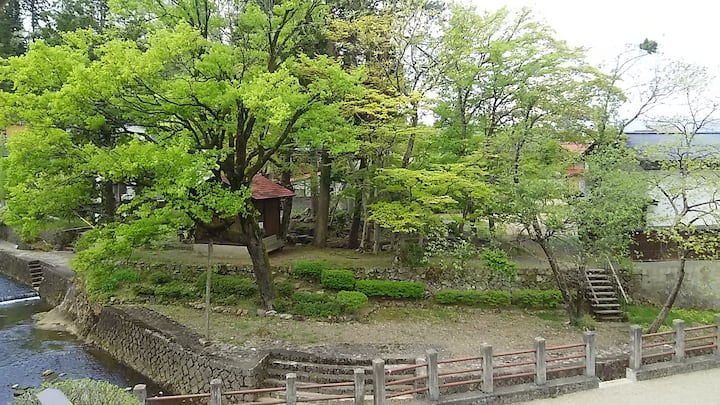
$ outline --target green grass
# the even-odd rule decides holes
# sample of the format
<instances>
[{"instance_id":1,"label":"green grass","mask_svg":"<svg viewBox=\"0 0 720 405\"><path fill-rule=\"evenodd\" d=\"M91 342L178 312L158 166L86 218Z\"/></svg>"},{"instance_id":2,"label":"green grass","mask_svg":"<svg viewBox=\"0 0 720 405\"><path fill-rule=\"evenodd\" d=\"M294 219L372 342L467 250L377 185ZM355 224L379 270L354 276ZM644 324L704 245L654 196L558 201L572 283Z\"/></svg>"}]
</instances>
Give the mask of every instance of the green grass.
<instances>
[{"instance_id":1,"label":"green grass","mask_svg":"<svg viewBox=\"0 0 720 405\"><path fill-rule=\"evenodd\" d=\"M540 312L536 313L536 316L541 319L548 321L561 321L565 319L562 316L556 312L552 312L542 311L544 312Z\"/></svg>"},{"instance_id":2,"label":"green grass","mask_svg":"<svg viewBox=\"0 0 720 405\"><path fill-rule=\"evenodd\" d=\"M673 319L680 319L685 320L687 324L712 324L714 321L714 316L718 311L712 311L695 309L673 308L670 312L663 325L667 326L671 326ZM642 326L647 326L651 324L660 311L661 306L637 305L627 305L626 310L628 317L628 322L632 324L638 324Z\"/></svg>"}]
</instances>

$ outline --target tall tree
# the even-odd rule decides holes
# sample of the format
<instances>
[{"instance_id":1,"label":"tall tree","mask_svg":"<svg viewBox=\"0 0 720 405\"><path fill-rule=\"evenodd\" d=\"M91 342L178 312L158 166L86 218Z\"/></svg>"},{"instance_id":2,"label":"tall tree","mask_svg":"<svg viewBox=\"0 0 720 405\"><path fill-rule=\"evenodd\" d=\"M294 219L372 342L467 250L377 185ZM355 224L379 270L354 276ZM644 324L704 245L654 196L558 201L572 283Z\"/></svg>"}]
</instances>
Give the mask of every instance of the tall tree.
<instances>
[{"instance_id":1,"label":"tall tree","mask_svg":"<svg viewBox=\"0 0 720 405\"><path fill-rule=\"evenodd\" d=\"M25 41L23 37L23 31L21 7L20 0L9 0L6 5L0 6L0 58L19 55L25 51Z\"/></svg>"}]
</instances>

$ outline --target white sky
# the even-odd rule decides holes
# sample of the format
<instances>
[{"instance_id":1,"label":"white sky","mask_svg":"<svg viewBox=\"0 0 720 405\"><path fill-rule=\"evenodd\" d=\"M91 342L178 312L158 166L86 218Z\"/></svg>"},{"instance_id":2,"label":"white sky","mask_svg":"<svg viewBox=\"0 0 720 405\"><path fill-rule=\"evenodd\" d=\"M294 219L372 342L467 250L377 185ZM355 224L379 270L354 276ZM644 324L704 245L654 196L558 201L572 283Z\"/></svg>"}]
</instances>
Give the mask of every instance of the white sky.
<instances>
[{"instance_id":1,"label":"white sky","mask_svg":"<svg viewBox=\"0 0 720 405\"><path fill-rule=\"evenodd\" d=\"M565 40L572 45L588 48L590 61L594 64L611 59L625 49L626 44L640 44L646 37L659 43L659 50L667 57L705 66L716 73L720 70L720 55L717 51L715 43L718 37L720 4L712 0L689 0L679 1L657 0L511 0L466 0L462 2L472 4L479 10L493 10L505 5L514 10L527 6L533 10L537 19L544 21L557 31L557 37Z\"/></svg>"},{"instance_id":2,"label":"white sky","mask_svg":"<svg viewBox=\"0 0 720 405\"><path fill-rule=\"evenodd\" d=\"M533 10L536 19L545 23L555 30L557 38L567 41L571 45L586 48L589 63L601 67L610 63L631 44L636 47L646 38L657 41L659 56L654 58L655 62L644 65L647 70L660 58L667 60L681 61L705 67L711 77L717 78L706 87L715 99L720 99L720 56L716 44L720 27L720 3L713 0L688 0L680 1L658 0L458 0L463 4L473 5L480 11L490 11L506 6L512 10L528 7ZM657 107L650 115L685 115L684 111L678 111L677 104ZM633 111L632 102L625 108ZM641 64L633 69L644 68ZM642 71L632 73L642 75Z\"/></svg>"}]
</instances>

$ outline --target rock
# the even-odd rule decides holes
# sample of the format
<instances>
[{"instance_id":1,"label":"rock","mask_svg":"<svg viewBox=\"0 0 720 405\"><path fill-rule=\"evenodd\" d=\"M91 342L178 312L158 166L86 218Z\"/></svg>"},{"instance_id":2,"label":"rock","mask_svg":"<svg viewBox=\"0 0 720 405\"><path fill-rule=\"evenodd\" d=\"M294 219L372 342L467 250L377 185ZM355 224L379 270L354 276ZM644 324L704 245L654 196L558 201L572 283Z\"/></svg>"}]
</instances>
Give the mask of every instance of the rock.
<instances>
[{"instance_id":1,"label":"rock","mask_svg":"<svg viewBox=\"0 0 720 405\"><path fill-rule=\"evenodd\" d=\"M63 373L59 373L58 376L59 378L63 377L67 375L66 373L62 372Z\"/></svg>"},{"instance_id":2,"label":"rock","mask_svg":"<svg viewBox=\"0 0 720 405\"><path fill-rule=\"evenodd\" d=\"M278 314L277 311L273 310L269 310L265 312L265 316L276 316Z\"/></svg>"},{"instance_id":3,"label":"rock","mask_svg":"<svg viewBox=\"0 0 720 405\"><path fill-rule=\"evenodd\" d=\"M211 342L208 340L204 338L201 338L197 341L203 346L209 346Z\"/></svg>"},{"instance_id":4,"label":"rock","mask_svg":"<svg viewBox=\"0 0 720 405\"><path fill-rule=\"evenodd\" d=\"M13 392L13 396L17 397L20 396L24 395L26 392L26 390L22 389L14 389Z\"/></svg>"},{"instance_id":5,"label":"rock","mask_svg":"<svg viewBox=\"0 0 720 405\"><path fill-rule=\"evenodd\" d=\"M15 390L19 388L19 384L15 383L17 384L13 384L11 387L11 389Z\"/></svg>"},{"instance_id":6,"label":"rock","mask_svg":"<svg viewBox=\"0 0 720 405\"><path fill-rule=\"evenodd\" d=\"M264 317L266 314L265 310L261 309L257 309L256 314L256 315L260 317Z\"/></svg>"},{"instance_id":7,"label":"rock","mask_svg":"<svg viewBox=\"0 0 720 405\"><path fill-rule=\"evenodd\" d=\"M282 313L284 314L279 314L278 317L285 320L290 320L294 317L293 316L292 314Z\"/></svg>"},{"instance_id":8,"label":"rock","mask_svg":"<svg viewBox=\"0 0 720 405\"><path fill-rule=\"evenodd\" d=\"M238 316L241 316L247 314L247 310L240 308L242 309L238 309L235 314Z\"/></svg>"},{"instance_id":9,"label":"rock","mask_svg":"<svg viewBox=\"0 0 720 405\"><path fill-rule=\"evenodd\" d=\"M46 369L42 374L43 377L47 377L53 375L55 372L53 370L49 369Z\"/></svg>"},{"instance_id":10,"label":"rock","mask_svg":"<svg viewBox=\"0 0 720 405\"><path fill-rule=\"evenodd\" d=\"M213 307L212 310L214 312L222 312L223 308L222 306L215 306L217 307Z\"/></svg>"}]
</instances>

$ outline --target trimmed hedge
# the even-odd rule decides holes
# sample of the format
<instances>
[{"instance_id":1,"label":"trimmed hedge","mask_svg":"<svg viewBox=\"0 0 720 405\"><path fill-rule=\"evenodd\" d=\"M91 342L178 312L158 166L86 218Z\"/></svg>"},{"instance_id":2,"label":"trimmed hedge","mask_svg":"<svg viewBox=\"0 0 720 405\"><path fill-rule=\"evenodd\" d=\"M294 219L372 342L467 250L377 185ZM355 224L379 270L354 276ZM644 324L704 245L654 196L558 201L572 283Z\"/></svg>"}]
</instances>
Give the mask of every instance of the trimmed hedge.
<instances>
[{"instance_id":1,"label":"trimmed hedge","mask_svg":"<svg viewBox=\"0 0 720 405\"><path fill-rule=\"evenodd\" d=\"M319 281L323 270L328 270L329 266L325 262L316 261L298 260L293 262L292 269L293 273L296 277L315 282Z\"/></svg>"},{"instance_id":2,"label":"trimmed hedge","mask_svg":"<svg viewBox=\"0 0 720 405\"><path fill-rule=\"evenodd\" d=\"M435 299L438 303L452 305L465 305L483 307L498 307L511 305L511 294L505 291L491 290L467 290L463 291L446 289L438 291L435 295Z\"/></svg>"},{"instance_id":3,"label":"trimmed hedge","mask_svg":"<svg viewBox=\"0 0 720 405\"><path fill-rule=\"evenodd\" d=\"M252 279L236 275L232 275L212 274L211 279L211 293L223 297L235 296L248 297L258 293L258 288ZM206 273L204 272L197 277L196 288L204 293L206 281Z\"/></svg>"},{"instance_id":4,"label":"trimmed hedge","mask_svg":"<svg viewBox=\"0 0 720 405\"><path fill-rule=\"evenodd\" d=\"M357 291L341 291L337 294L336 299L341 306L343 312L348 313L352 313L364 307L368 304L368 297L364 293Z\"/></svg>"},{"instance_id":5,"label":"trimmed hedge","mask_svg":"<svg viewBox=\"0 0 720 405\"><path fill-rule=\"evenodd\" d=\"M559 307L563 303L562 293L558 290L543 290L526 289L513 292L512 301L515 305L527 308L550 309Z\"/></svg>"},{"instance_id":6,"label":"trimmed hedge","mask_svg":"<svg viewBox=\"0 0 720 405\"><path fill-rule=\"evenodd\" d=\"M405 298L414 299L420 299L424 298L425 288L423 283L418 282L383 280L357 280L355 289L369 297Z\"/></svg>"},{"instance_id":7,"label":"trimmed hedge","mask_svg":"<svg viewBox=\"0 0 720 405\"><path fill-rule=\"evenodd\" d=\"M294 305L293 306L293 313L304 316L323 318L340 315L342 311L340 303L333 297L331 295L303 292L297 292L293 294Z\"/></svg>"},{"instance_id":8,"label":"trimmed hedge","mask_svg":"<svg viewBox=\"0 0 720 405\"><path fill-rule=\"evenodd\" d=\"M346 270L324 270L321 274L321 284L323 288L338 290L352 290L355 286L355 277L352 271Z\"/></svg>"}]
</instances>

